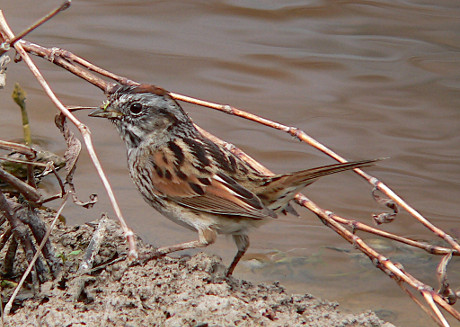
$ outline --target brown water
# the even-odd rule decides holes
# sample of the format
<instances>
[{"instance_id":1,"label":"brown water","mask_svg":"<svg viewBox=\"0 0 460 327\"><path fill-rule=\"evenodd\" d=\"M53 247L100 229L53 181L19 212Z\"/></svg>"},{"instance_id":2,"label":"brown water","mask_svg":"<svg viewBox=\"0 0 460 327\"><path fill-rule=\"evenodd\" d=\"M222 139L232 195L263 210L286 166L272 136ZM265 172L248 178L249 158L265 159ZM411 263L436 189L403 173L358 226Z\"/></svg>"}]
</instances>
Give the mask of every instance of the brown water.
<instances>
[{"instance_id":1,"label":"brown water","mask_svg":"<svg viewBox=\"0 0 460 327\"><path fill-rule=\"evenodd\" d=\"M236 106L287 125L297 126L349 159L391 157L368 171L379 177L428 218L445 230L459 236L458 200L460 195L460 6L457 0L381 1L107 1L75 1L71 8L33 33L28 39L43 45L62 47L114 72L138 81L154 83L172 91ZM430 319L390 280L309 212L301 211L301 218L284 217L252 233L248 259L255 256L261 260L249 260L236 269L236 276L258 282L279 280L293 292L310 292L320 297L341 302L343 309L355 311L374 309L384 318L401 326L432 326ZM334 162L317 151L277 131L202 108L184 105L195 121L207 130L242 148L275 172L292 171ZM156 246L195 239L195 235L161 217L142 200L128 178L124 148L114 128L104 121L90 119L84 113L78 116L91 128L96 147L130 226ZM13 139L21 136L19 113L9 96L14 82L18 80L27 91L34 136L61 154L65 146L53 123L55 109L22 63L9 66L8 90L0 92L3 114L0 123L0 138ZM372 224L370 214L382 210L371 199L369 186L351 173L323 179L308 190L308 196L322 206L339 214ZM37 59L42 71L64 103L70 105L99 105L103 98L100 91L56 67ZM69 223L76 224L91 220L101 211L113 212L87 155L83 152L76 176L77 187L83 199L93 192L99 192L100 202L91 212L70 204L64 212ZM434 285L434 272L438 259L388 242L379 245L384 254L401 263L417 277ZM13 29L18 32L44 14L60 1L3 0L1 6ZM421 239L433 238L409 215L401 214L396 222L383 228L403 235ZM221 255L227 264L236 251L232 241L221 237L217 243L204 251ZM460 287L458 259L449 269L451 284ZM368 240L374 237L359 233Z\"/></svg>"}]
</instances>

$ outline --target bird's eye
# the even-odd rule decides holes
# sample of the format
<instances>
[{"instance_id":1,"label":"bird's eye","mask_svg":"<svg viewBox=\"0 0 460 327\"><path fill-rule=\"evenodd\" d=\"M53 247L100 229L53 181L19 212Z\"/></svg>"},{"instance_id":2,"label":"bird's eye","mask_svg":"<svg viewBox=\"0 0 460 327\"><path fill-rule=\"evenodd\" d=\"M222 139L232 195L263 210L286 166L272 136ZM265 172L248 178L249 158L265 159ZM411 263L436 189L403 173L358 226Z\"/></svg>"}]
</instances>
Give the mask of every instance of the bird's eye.
<instances>
[{"instance_id":1,"label":"bird's eye","mask_svg":"<svg viewBox=\"0 0 460 327\"><path fill-rule=\"evenodd\" d=\"M130 107L130 112L133 114L139 114L142 110L143 107L142 104L136 102L136 103L131 104Z\"/></svg>"}]
</instances>

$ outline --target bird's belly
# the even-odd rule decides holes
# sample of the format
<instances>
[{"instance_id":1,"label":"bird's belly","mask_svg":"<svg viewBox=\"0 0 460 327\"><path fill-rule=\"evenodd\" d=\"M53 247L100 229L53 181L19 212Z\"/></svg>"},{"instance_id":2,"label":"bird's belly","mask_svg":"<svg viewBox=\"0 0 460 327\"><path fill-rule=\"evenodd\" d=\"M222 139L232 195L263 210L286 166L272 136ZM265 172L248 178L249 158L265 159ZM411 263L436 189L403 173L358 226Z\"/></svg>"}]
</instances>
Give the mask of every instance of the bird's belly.
<instances>
[{"instance_id":1,"label":"bird's belly","mask_svg":"<svg viewBox=\"0 0 460 327\"><path fill-rule=\"evenodd\" d=\"M148 195L142 194L145 201L154 208L165 217L177 224L189 229L196 231L201 228L205 228L210 224L201 219L193 216L183 210L180 206L174 205L169 204L167 200L161 199L157 199L149 194Z\"/></svg>"},{"instance_id":2,"label":"bird's belly","mask_svg":"<svg viewBox=\"0 0 460 327\"><path fill-rule=\"evenodd\" d=\"M270 219L254 219L236 216L226 216L203 212L199 212L186 207L180 206L174 203L170 204L168 200L160 200L144 197L144 199L153 207L164 216L175 223L192 230L205 230L211 228L220 234L246 234L249 230L258 226L268 221Z\"/></svg>"}]
</instances>

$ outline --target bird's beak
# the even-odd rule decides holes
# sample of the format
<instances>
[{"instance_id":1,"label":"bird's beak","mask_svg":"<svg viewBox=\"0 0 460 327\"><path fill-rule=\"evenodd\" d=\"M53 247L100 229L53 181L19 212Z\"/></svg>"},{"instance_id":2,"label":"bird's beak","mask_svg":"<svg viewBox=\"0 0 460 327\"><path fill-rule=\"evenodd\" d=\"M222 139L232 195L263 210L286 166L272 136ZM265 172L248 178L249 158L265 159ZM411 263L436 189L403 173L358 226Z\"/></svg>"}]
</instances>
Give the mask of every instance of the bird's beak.
<instances>
[{"instance_id":1,"label":"bird's beak","mask_svg":"<svg viewBox=\"0 0 460 327\"><path fill-rule=\"evenodd\" d=\"M88 116L95 117L111 119L116 119L120 118L123 114L120 111L114 110L112 108L105 106L102 107L97 109L88 114L90 115Z\"/></svg>"}]
</instances>

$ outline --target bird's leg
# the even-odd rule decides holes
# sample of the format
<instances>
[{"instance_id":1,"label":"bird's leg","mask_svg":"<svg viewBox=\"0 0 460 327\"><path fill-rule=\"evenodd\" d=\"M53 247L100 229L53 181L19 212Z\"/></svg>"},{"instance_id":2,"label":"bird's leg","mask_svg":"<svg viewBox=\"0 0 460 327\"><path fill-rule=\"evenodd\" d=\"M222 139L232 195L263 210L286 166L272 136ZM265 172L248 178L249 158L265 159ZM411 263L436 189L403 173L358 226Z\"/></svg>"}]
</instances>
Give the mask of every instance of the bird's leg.
<instances>
[{"instance_id":1,"label":"bird's leg","mask_svg":"<svg viewBox=\"0 0 460 327\"><path fill-rule=\"evenodd\" d=\"M162 256L174 252L189 249L200 247L205 247L215 242L217 235L216 230L209 228L207 229L198 231L199 239L194 241L186 242L173 245L165 247L161 247L157 249L155 255L158 256Z\"/></svg>"},{"instance_id":2,"label":"bird's leg","mask_svg":"<svg viewBox=\"0 0 460 327\"><path fill-rule=\"evenodd\" d=\"M250 245L249 238L247 235L232 235L233 238L236 244L238 249L237 253L234 258L227 271L226 276L228 277L232 275L233 271L238 263L245 253Z\"/></svg>"}]
</instances>

